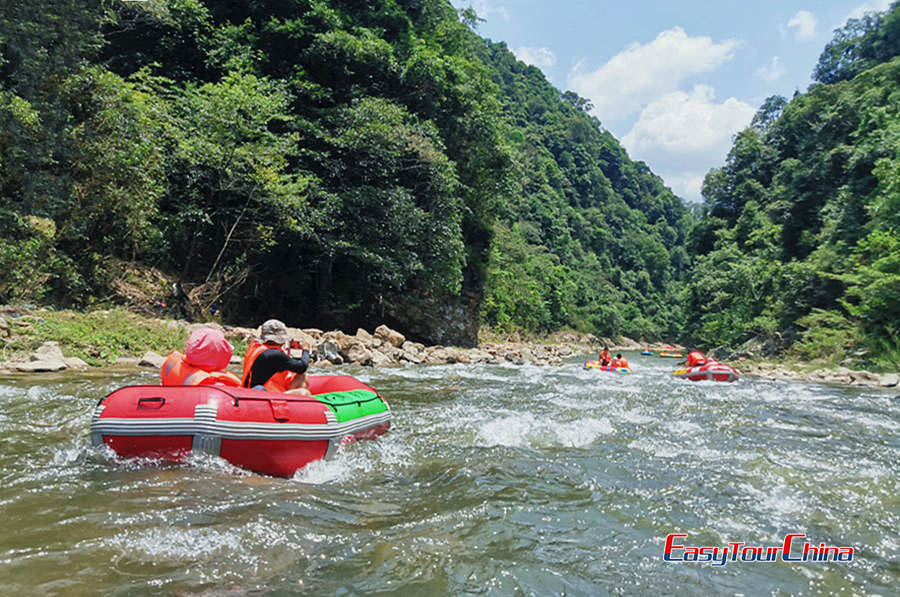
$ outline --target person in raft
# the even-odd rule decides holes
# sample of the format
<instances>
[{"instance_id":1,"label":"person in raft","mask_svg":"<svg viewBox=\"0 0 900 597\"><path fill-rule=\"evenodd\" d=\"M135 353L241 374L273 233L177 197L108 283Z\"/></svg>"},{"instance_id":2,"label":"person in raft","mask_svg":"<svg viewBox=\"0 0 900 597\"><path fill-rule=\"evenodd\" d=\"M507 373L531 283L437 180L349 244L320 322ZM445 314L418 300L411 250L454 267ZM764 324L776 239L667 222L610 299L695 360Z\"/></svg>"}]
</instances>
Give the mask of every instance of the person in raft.
<instances>
[{"instance_id":1,"label":"person in raft","mask_svg":"<svg viewBox=\"0 0 900 597\"><path fill-rule=\"evenodd\" d=\"M612 360L610 364L611 367L622 368L631 368L626 358L621 355L621 353L617 353L615 359Z\"/></svg>"},{"instance_id":2,"label":"person in raft","mask_svg":"<svg viewBox=\"0 0 900 597\"><path fill-rule=\"evenodd\" d=\"M185 352L175 351L169 354L161 369L161 381L163 386L198 385L221 385L238 387L242 384L236 375L226 370L233 353L233 346L226 340L222 331L211 328L198 328L189 335L185 345Z\"/></svg>"},{"instance_id":3,"label":"person in raft","mask_svg":"<svg viewBox=\"0 0 900 597\"><path fill-rule=\"evenodd\" d=\"M242 386L249 388L264 389L273 392L306 395L310 395L306 374L310 361L309 345L305 342L296 346L303 349L300 359L292 358L286 348L290 339L286 325L279 320L271 319L261 324L259 340L252 341L248 348L243 364Z\"/></svg>"},{"instance_id":4,"label":"person in raft","mask_svg":"<svg viewBox=\"0 0 900 597\"><path fill-rule=\"evenodd\" d=\"M597 362L600 366L606 366L610 365L612 358L611 354L608 347L604 346L604 347L599 354Z\"/></svg>"},{"instance_id":5,"label":"person in raft","mask_svg":"<svg viewBox=\"0 0 900 597\"><path fill-rule=\"evenodd\" d=\"M695 349L689 351L686 361L686 367L691 368L704 365L707 361L707 359L703 353Z\"/></svg>"}]
</instances>

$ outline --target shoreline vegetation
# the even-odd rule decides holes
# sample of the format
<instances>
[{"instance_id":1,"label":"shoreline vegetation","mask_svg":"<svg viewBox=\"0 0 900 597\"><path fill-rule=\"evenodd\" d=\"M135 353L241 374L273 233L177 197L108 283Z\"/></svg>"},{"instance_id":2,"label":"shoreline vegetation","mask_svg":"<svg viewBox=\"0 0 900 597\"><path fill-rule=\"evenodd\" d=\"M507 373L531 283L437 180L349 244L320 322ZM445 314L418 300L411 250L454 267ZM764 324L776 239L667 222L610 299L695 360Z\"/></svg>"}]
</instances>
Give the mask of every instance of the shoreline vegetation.
<instances>
[{"instance_id":1,"label":"shoreline vegetation","mask_svg":"<svg viewBox=\"0 0 900 597\"><path fill-rule=\"evenodd\" d=\"M182 349L188 334L197 327L215 327L223 330L235 349L231 367L239 366L246 347L256 335L256 329L211 322L200 323L148 317L120 308L85 312L0 306L0 374L17 374L110 367L141 367L158 369L171 350ZM326 331L315 328L289 328L292 337L309 342L313 359L313 371L344 364L380 367L414 365L528 363L544 366L560 366L568 359L597 352L604 345L615 351L640 351L646 348L663 348L662 343L643 343L624 337L615 340L572 331L558 331L538 339L499 335L486 330L474 348L435 345L429 346L407 340L404 335L380 324L372 333L362 328L352 335L336 330ZM880 373L788 358L773 362L748 352L720 354L720 349L709 352L737 367L744 376L773 380L786 380L847 386L892 389L900 388L900 375L890 372Z\"/></svg>"}]
</instances>

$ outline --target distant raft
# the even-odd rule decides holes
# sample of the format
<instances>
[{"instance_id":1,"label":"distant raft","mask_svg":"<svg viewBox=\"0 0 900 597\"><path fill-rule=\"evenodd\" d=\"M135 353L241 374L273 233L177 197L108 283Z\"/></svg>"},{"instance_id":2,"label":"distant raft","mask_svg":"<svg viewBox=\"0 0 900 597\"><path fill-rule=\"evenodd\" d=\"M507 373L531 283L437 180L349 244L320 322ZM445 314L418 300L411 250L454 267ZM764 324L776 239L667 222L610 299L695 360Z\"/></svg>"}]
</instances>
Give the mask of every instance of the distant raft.
<instances>
[{"instance_id":1,"label":"distant raft","mask_svg":"<svg viewBox=\"0 0 900 597\"><path fill-rule=\"evenodd\" d=\"M642 356L652 356L654 353L655 352L651 349L645 349L647 350L643 350L641 353Z\"/></svg>"},{"instance_id":2,"label":"distant raft","mask_svg":"<svg viewBox=\"0 0 900 597\"><path fill-rule=\"evenodd\" d=\"M584 369L589 370L597 370L606 372L623 373L630 373L630 368L624 367L615 367L607 365L601 365L596 361L587 361L584 365Z\"/></svg>"},{"instance_id":3,"label":"distant raft","mask_svg":"<svg viewBox=\"0 0 900 597\"><path fill-rule=\"evenodd\" d=\"M672 373L675 377L688 379L692 381L707 381L730 382L738 380L740 376L740 372L732 367L718 361L712 360L708 360L705 364L689 368L678 369Z\"/></svg>"},{"instance_id":4,"label":"distant raft","mask_svg":"<svg viewBox=\"0 0 900 597\"><path fill-rule=\"evenodd\" d=\"M680 352L674 351L665 351L658 354L659 358L683 358L684 355Z\"/></svg>"}]
</instances>

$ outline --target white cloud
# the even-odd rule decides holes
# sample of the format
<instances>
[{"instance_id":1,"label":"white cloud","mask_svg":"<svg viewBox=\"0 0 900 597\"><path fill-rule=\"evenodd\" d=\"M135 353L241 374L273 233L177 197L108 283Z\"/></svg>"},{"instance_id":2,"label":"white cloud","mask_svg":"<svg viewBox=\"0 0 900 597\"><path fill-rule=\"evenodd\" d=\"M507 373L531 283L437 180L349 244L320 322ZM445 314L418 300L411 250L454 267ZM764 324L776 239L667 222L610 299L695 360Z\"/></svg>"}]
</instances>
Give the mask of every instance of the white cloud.
<instances>
[{"instance_id":1,"label":"white cloud","mask_svg":"<svg viewBox=\"0 0 900 597\"><path fill-rule=\"evenodd\" d=\"M556 64L557 58L552 51L545 47L538 48L525 46L512 49L516 58L527 64L542 68L550 67Z\"/></svg>"},{"instance_id":2,"label":"white cloud","mask_svg":"<svg viewBox=\"0 0 900 597\"><path fill-rule=\"evenodd\" d=\"M689 200L698 200L703 177L708 169L722 165L731 147L733 135L747 126L755 113L755 108L732 97L721 103L716 103L714 89L705 85L696 85L691 92L673 91L650 103L641 113L633 128L621 141L633 158L645 161L678 193Z\"/></svg>"},{"instance_id":3,"label":"white cloud","mask_svg":"<svg viewBox=\"0 0 900 597\"><path fill-rule=\"evenodd\" d=\"M778 56L775 56L769 63L757 69L755 73L758 78L765 81L774 81L782 77L786 72L786 70Z\"/></svg>"},{"instance_id":4,"label":"white cloud","mask_svg":"<svg viewBox=\"0 0 900 597\"><path fill-rule=\"evenodd\" d=\"M603 120L615 120L639 112L643 106L655 100L664 94L676 90L680 82L689 76L712 71L731 58L739 42L735 40L727 40L717 43L708 37L689 37L682 28L676 27L660 33L655 40L646 44L633 43L598 69L588 70L582 61L576 65L568 75L569 88L592 101L595 107L593 113Z\"/></svg>"},{"instance_id":5,"label":"white cloud","mask_svg":"<svg viewBox=\"0 0 900 597\"><path fill-rule=\"evenodd\" d=\"M706 173L686 172L681 175L673 175L664 177L664 182L671 188L674 193L690 202L697 202L702 198L701 194L702 186Z\"/></svg>"},{"instance_id":6,"label":"white cloud","mask_svg":"<svg viewBox=\"0 0 900 597\"><path fill-rule=\"evenodd\" d=\"M851 18L861 18L866 14L872 12L882 12L887 10L890 6L893 0L869 0L852 10L844 20L844 23Z\"/></svg>"},{"instance_id":7,"label":"white cloud","mask_svg":"<svg viewBox=\"0 0 900 597\"><path fill-rule=\"evenodd\" d=\"M812 39L815 35L818 21L814 14L805 10L800 10L787 22L787 28L795 28L795 39L801 41Z\"/></svg>"}]
</instances>

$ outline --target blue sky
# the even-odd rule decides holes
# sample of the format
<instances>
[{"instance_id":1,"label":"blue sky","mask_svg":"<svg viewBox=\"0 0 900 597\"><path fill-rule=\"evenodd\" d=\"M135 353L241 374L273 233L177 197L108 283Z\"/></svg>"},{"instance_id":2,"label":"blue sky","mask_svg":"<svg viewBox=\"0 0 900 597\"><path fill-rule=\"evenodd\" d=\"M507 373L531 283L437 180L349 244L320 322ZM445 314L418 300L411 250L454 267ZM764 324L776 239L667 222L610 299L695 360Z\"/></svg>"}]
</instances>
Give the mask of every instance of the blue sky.
<instances>
[{"instance_id":1,"label":"blue sky","mask_svg":"<svg viewBox=\"0 0 900 597\"><path fill-rule=\"evenodd\" d=\"M689 201L699 201L702 179L710 169L723 165L734 134L746 126L763 100L774 93L790 98L796 89L805 90L811 82L810 75L825 44L832 38L834 29L870 10L885 10L892 0L821 0L801 2L790 0L719 1L699 0L451 0L457 8L471 7L485 20L477 29L482 36L506 43L520 60L541 68L550 81L560 90L572 90L594 103L593 113L624 145L633 158L645 161L677 194Z\"/></svg>"}]
</instances>

